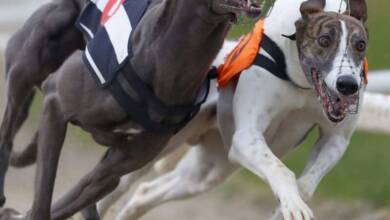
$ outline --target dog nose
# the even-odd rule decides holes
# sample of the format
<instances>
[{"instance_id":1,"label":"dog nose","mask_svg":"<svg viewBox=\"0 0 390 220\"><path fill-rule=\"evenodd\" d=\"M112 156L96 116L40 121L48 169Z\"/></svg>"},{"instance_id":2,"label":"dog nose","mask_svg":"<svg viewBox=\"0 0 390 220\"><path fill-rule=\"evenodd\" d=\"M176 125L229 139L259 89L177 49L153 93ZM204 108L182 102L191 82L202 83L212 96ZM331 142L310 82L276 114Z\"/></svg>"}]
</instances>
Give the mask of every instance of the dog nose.
<instances>
[{"instance_id":1,"label":"dog nose","mask_svg":"<svg viewBox=\"0 0 390 220\"><path fill-rule=\"evenodd\" d=\"M357 82L354 77L343 75L345 76L341 76L338 78L336 83L337 89L340 93L346 96L354 94L357 92L359 87Z\"/></svg>"}]
</instances>

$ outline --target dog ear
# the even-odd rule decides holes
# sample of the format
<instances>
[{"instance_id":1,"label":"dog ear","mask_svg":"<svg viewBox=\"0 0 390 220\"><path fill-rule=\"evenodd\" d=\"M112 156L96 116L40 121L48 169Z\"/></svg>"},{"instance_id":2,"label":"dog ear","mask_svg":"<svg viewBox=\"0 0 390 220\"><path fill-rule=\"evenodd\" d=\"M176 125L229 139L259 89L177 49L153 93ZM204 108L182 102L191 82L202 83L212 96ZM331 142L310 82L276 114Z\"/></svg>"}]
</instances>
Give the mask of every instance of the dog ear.
<instances>
[{"instance_id":1,"label":"dog ear","mask_svg":"<svg viewBox=\"0 0 390 220\"><path fill-rule=\"evenodd\" d=\"M326 0L308 0L304 2L303 2L300 7L300 11L302 15L303 18L306 18L311 14L317 13L323 11L324 8L326 4Z\"/></svg>"},{"instance_id":2,"label":"dog ear","mask_svg":"<svg viewBox=\"0 0 390 220\"><path fill-rule=\"evenodd\" d=\"M364 24L367 20L367 5L365 0L349 0L349 11L345 12L348 13L353 17L354 17L359 20Z\"/></svg>"}]
</instances>

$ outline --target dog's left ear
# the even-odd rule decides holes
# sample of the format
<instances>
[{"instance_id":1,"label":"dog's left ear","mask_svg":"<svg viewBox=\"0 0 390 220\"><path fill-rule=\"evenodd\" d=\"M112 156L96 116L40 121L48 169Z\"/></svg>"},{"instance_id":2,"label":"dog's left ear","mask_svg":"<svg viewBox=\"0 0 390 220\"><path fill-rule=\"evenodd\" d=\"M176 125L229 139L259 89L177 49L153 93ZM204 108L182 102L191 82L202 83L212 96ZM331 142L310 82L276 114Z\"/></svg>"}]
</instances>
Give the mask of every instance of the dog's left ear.
<instances>
[{"instance_id":1,"label":"dog's left ear","mask_svg":"<svg viewBox=\"0 0 390 220\"><path fill-rule=\"evenodd\" d=\"M326 4L326 0L308 0L304 2L303 2L300 7L300 11L302 15L302 18L306 19L309 15L317 13L323 11L324 8Z\"/></svg>"},{"instance_id":2,"label":"dog's left ear","mask_svg":"<svg viewBox=\"0 0 390 220\"><path fill-rule=\"evenodd\" d=\"M367 5L365 0L349 0L349 11L345 12L348 14L362 22L364 24L367 20Z\"/></svg>"}]
</instances>

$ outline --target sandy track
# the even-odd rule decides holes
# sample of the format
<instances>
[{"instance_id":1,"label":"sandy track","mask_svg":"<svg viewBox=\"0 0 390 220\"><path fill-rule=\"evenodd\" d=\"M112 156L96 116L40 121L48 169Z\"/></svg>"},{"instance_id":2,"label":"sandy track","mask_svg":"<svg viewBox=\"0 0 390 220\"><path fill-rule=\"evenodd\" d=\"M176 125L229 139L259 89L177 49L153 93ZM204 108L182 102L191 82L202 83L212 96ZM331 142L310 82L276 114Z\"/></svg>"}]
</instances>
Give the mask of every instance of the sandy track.
<instances>
[{"instance_id":1,"label":"sandy track","mask_svg":"<svg viewBox=\"0 0 390 220\"><path fill-rule=\"evenodd\" d=\"M276 204L271 195L246 184L239 183L236 177L230 182L217 190L197 198L185 201L170 203L162 206L145 216L142 220L171 220L175 219L196 220L206 219L217 220L250 220L254 219L261 220L268 218ZM55 192L56 198L67 191L70 187L98 161L104 149L95 145L88 141L81 141L80 138L68 135L61 158ZM348 204L331 200L323 200L314 203L313 206L318 218L324 220L390 220L390 214L383 211L374 209L364 202ZM23 212L28 209L32 200L33 190L34 167L21 170L16 170L11 168L7 176L6 191L8 198L7 206ZM1 0L0 5L0 49L1 53L11 32L20 26L30 12L42 1L40 0ZM35 131L38 119L34 118L29 120L18 136L16 143L17 148L21 148L28 142ZM2 113L4 109L4 88L3 73L0 74L0 107ZM105 219L112 220L120 205L116 205ZM0 67L3 71L2 54L1 56Z\"/></svg>"}]
</instances>

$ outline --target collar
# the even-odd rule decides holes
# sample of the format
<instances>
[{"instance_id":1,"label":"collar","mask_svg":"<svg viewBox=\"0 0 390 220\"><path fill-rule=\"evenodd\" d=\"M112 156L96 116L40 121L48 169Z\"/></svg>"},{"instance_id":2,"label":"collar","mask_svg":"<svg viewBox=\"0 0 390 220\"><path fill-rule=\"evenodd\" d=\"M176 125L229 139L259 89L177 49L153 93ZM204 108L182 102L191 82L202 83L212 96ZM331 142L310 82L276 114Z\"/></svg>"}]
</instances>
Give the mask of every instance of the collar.
<instances>
[{"instance_id":1,"label":"collar","mask_svg":"<svg viewBox=\"0 0 390 220\"><path fill-rule=\"evenodd\" d=\"M296 41L296 33L295 33L291 35L288 35L282 34L282 36L289 39L293 41Z\"/></svg>"}]
</instances>

